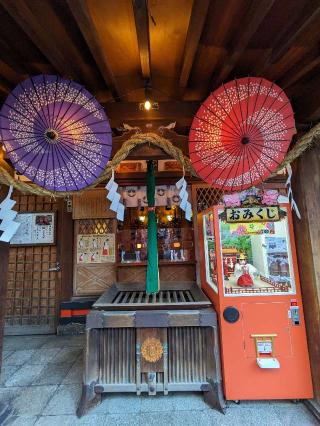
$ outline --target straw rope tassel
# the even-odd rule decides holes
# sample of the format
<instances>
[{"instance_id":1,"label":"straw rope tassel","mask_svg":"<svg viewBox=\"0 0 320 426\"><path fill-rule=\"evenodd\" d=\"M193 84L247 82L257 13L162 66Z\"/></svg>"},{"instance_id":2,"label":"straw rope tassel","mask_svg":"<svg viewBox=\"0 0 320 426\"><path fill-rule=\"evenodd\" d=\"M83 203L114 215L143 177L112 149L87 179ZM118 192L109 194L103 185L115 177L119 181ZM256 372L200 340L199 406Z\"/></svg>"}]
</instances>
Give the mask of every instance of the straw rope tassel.
<instances>
[{"instance_id":1,"label":"straw rope tassel","mask_svg":"<svg viewBox=\"0 0 320 426\"><path fill-rule=\"evenodd\" d=\"M159 147L167 154L179 162L184 167L185 171L196 177L197 175L189 158L185 156L181 150L173 145L170 141L154 133L141 133L133 136L124 143L120 149L108 163L105 169L97 180L92 184L80 191L62 191L60 192L47 190L35 184L31 184L15 180L8 172L5 168L0 165L0 182L9 186L11 185L23 193L31 193L36 195L47 196L55 195L57 197L64 197L68 195L79 195L89 189L93 188L110 177L113 169L116 169L119 164L126 158L135 147L147 144L153 145ZM275 176L277 171L281 170L301 155L306 150L316 143L320 142L320 124L316 124L310 131L300 138L293 148L288 152L284 160L277 169L271 176Z\"/></svg>"}]
</instances>

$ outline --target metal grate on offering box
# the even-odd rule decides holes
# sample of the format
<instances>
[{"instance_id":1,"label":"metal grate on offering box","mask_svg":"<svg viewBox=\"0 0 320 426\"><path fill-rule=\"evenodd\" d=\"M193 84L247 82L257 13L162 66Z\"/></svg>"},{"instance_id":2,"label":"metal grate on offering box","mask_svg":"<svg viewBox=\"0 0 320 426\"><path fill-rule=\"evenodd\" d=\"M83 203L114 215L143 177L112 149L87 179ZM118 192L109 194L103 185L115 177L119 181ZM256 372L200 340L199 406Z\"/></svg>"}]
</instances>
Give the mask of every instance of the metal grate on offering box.
<instances>
[{"instance_id":1,"label":"metal grate on offering box","mask_svg":"<svg viewBox=\"0 0 320 426\"><path fill-rule=\"evenodd\" d=\"M160 291L159 293L150 295L145 292L139 291L141 292L136 291L122 292L119 293L112 303L115 304L138 303L167 303L169 304L173 302L178 303L194 302L192 294L189 290L182 290L180 291L175 290L171 291Z\"/></svg>"},{"instance_id":2,"label":"metal grate on offering box","mask_svg":"<svg viewBox=\"0 0 320 426\"><path fill-rule=\"evenodd\" d=\"M201 307L210 307L211 303L200 289L195 283L173 283L161 283L161 290L156 294L147 294L145 291L145 283L131 284L125 284L117 283L112 286L109 291L102 295L93 306L93 309L123 310L152 309L162 309L166 308L175 309L195 309Z\"/></svg>"}]
</instances>

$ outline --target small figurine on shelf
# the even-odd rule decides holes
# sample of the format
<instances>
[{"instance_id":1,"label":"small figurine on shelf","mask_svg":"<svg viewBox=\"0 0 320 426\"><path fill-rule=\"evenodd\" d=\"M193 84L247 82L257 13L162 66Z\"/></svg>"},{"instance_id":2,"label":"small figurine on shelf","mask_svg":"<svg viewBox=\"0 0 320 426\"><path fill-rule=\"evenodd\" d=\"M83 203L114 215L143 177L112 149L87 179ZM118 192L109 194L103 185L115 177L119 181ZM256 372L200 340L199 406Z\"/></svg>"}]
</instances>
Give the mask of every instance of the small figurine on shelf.
<instances>
[{"instance_id":1,"label":"small figurine on shelf","mask_svg":"<svg viewBox=\"0 0 320 426\"><path fill-rule=\"evenodd\" d=\"M229 270L227 262L227 258L225 258L223 264L224 279L228 281L229 279Z\"/></svg>"},{"instance_id":2,"label":"small figurine on shelf","mask_svg":"<svg viewBox=\"0 0 320 426\"><path fill-rule=\"evenodd\" d=\"M124 256L125 258L125 251L122 247L121 252L121 263L124 263L125 261Z\"/></svg>"},{"instance_id":3,"label":"small figurine on shelf","mask_svg":"<svg viewBox=\"0 0 320 426\"><path fill-rule=\"evenodd\" d=\"M174 261L174 251L172 248L170 251L170 260L173 261Z\"/></svg>"},{"instance_id":4,"label":"small figurine on shelf","mask_svg":"<svg viewBox=\"0 0 320 426\"><path fill-rule=\"evenodd\" d=\"M255 276L258 272L256 268L252 265L248 263L247 262L247 258L245 254L241 253L239 259L239 260L236 264L234 270L234 274L237 280L237 285L241 287L250 287L254 285L254 281L253 280Z\"/></svg>"},{"instance_id":5,"label":"small figurine on shelf","mask_svg":"<svg viewBox=\"0 0 320 426\"><path fill-rule=\"evenodd\" d=\"M182 249L180 249L180 255L181 261L185 261L186 259L184 255L184 250Z\"/></svg>"},{"instance_id":6,"label":"small figurine on shelf","mask_svg":"<svg viewBox=\"0 0 320 426\"><path fill-rule=\"evenodd\" d=\"M141 262L140 250L135 250L136 262Z\"/></svg>"}]
</instances>

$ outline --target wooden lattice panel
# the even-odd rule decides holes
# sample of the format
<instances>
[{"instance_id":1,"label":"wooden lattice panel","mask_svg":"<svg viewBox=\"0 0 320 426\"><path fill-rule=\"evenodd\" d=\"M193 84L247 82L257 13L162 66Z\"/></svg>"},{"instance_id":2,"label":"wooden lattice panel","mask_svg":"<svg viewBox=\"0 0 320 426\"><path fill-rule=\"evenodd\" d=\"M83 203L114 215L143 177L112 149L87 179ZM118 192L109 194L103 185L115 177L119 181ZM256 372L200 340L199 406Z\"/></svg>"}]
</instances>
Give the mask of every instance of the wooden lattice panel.
<instances>
[{"instance_id":1,"label":"wooden lattice panel","mask_svg":"<svg viewBox=\"0 0 320 426\"><path fill-rule=\"evenodd\" d=\"M75 249L74 268L74 295L77 296L100 295L116 281L116 268L115 264L106 263L92 264L77 264L76 251ZM75 220L75 248L77 243L77 236L80 234L84 235L95 234L100 235L112 233L115 233L116 224L115 219L107 218L98 218L96 219L81 219Z\"/></svg>"},{"instance_id":2,"label":"wooden lattice panel","mask_svg":"<svg viewBox=\"0 0 320 426\"><path fill-rule=\"evenodd\" d=\"M114 223L114 219L82 219L77 221L78 225L78 229L77 233L80 234L96 234L101 235L114 232L113 231Z\"/></svg>"},{"instance_id":3,"label":"wooden lattice panel","mask_svg":"<svg viewBox=\"0 0 320 426\"><path fill-rule=\"evenodd\" d=\"M6 327L30 326L34 327L39 326L43 329L54 330L56 315L57 283L59 278L56 272L49 272L48 270L56 265L57 257L57 251L56 246L18 246L14 247L10 247L9 254L8 279L6 305ZM15 193L14 198L17 202L15 209L21 212L34 211L57 211L58 207L56 202L48 197L29 196L21 195Z\"/></svg>"},{"instance_id":4,"label":"wooden lattice panel","mask_svg":"<svg viewBox=\"0 0 320 426\"><path fill-rule=\"evenodd\" d=\"M207 185L203 186L199 186L195 188L196 192L196 205L197 211L198 213L208 208L218 204L222 199L223 191L220 190Z\"/></svg>"}]
</instances>

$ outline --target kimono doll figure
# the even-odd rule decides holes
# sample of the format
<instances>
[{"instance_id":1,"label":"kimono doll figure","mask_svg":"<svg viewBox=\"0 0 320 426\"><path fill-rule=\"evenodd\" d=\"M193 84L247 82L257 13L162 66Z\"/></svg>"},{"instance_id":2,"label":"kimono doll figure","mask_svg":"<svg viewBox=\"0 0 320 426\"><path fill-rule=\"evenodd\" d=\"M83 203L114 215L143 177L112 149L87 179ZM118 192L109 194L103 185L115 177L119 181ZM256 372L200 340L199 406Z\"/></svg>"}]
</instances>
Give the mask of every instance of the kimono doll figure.
<instances>
[{"instance_id":1,"label":"kimono doll figure","mask_svg":"<svg viewBox=\"0 0 320 426\"><path fill-rule=\"evenodd\" d=\"M229 259L225 258L224 257L223 266L224 279L228 281L229 279L229 275L228 260Z\"/></svg>"},{"instance_id":2,"label":"kimono doll figure","mask_svg":"<svg viewBox=\"0 0 320 426\"><path fill-rule=\"evenodd\" d=\"M102 251L102 255L104 256L108 256L110 253L109 241L107 238L104 242Z\"/></svg>"},{"instance_id":3,"label":"kimono doll figure","mask_svg":"<svg viewBox=\"0 0 320 426\"><path fill-rule=\"evenodd\" d=\"M241 287L251 287L255 284L253 280L255 275L257 275L257 269L252 265L247 263L247 259L245 255L244 254L240 254L239 260L240 261L236 263L234 270L234 274L237 280L237 285Z\"/></svg>"},{"instance_id":4,"label":"kimono doll figure","mask_svg":"<svg viewBox=\"0 0 320 426\"><path fill-rule=\"evenodd\" d=\"M91 255L91 259L90 257L91 262L95 262L96 258L98 254L98 252L93 252Z\"/></svg>"}]
</instances>

